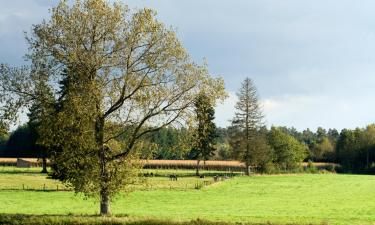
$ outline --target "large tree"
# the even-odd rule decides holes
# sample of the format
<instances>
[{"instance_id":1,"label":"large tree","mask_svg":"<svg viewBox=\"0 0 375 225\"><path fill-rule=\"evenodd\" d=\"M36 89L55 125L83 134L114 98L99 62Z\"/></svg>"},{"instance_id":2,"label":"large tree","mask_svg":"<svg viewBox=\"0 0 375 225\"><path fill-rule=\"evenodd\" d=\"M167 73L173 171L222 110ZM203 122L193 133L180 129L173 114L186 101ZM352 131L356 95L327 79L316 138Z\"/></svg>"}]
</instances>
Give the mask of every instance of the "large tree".
<instances>
[{"instance_id":1,"label":"large tree","mask_svg":"<svg viewBox=\"0 0 375 225\"><path fill-rule=\"evenodd\" d=\"M256 159L261 158L256 155L259 154L268 154L267 151L260 151L268 148L262 145L267 143L259 140L263 138L258 135L262 135L259 131L263 124L262 120L263 118L262 110L261 109L256 88L253 82L250 78L246 78L242 83L242 86L237 94L238 98L238 101L235 106L236 111L234 119L232 121L232 129L236 131L236 141L233 142L236 146L239 152L235 155L245 162L246 166L246 174L249 175L250 171L250 166L257 166L258 163Z\"/></svg>"},{"instance_id":2,"label":"large tree","mask_svg":"<svg viewBox=\"0 0 375 225\"><path fill-rule=\"evenodd\" d=\"M55 97L53 101L42 101L47 109L54 111L44 121L41 126L42 139L41 144L55 148L52 159L64 173L61 178L79 192L100 197L100 214L105 215L110 213L110 199L121 189L126 188L128 183L133 183L138 172L133 170L139 166L136 150L142 148L142 136L172 124L185 124L193 115L193 107L197 94L204 90L212 101L225 95L223 81L210 76L205 66L199 66L192 61L172 30L167 28L155 18L156 13L149 9L143 9L133 12L118 2L111 4L103 0L77 0L73 5L64 0L51 10L51 19L33 27L32 34L27 38L31 48L28 57L32 62L32 69L12 69L4 65L0 74L0 98L12 111L19 106L32 102L39 97L36 93L34 79L46 76L50 90ZM11 99L7 98L9 91L15 97ZM11 115L8 110L2 115ZM37 73L45 69L47 73Z\"/></svg>"},{"instance_id":3,"label":"large tree","mask_svg":"<svg viewBox=\"0 0 375 225\"><path fill-rule=\"evenodd\" d=\"M196 175L199 176L200 160L204 162L214 155L215 148L217 135L216 130L216 126L214 122L215 117L214 114L215 113L213 105L209 97L202 93L197 96L195 103L195 110L197 125L194 131L193 138L193 143L194 141L193 147L191 153L193 158L197 160L196 171Z\"/></svg>"}]
</instances>

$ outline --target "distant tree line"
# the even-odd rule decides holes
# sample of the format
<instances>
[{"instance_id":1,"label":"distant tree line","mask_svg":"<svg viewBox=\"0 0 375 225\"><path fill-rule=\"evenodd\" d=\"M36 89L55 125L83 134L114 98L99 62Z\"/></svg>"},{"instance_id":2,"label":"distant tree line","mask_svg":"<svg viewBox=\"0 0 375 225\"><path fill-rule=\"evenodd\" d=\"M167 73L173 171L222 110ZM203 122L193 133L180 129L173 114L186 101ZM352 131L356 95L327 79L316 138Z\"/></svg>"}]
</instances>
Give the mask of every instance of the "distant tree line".
<instances>
[{"instance_id":1,"label":"distant tree line","mask_svg":"<svg viewBox=\"0 0 375 225\"><path fill-rule=\"evenodd\" d=\"M248 168L247 173L253 171L270 173L286 171L293 171L301 168L300 163L304 161L337 163L341 165L337 170L345 172L375 173L375 125L369 125L365 128L344 129L340 132L335 129L326 129L319 127L314 131L307 129L300 131L292 127L273 127L269 129L262 123L263 116L259 104L255 86L251 79L246 78L243 83L238 95L239 100L236 106L236 113L230 126L226 128L216 127L214 123L214 108L205 95L199 95L195 101L196 125L189 128L181 127L166 126L149 133L143 137L143 143L141 153L141 158L156 159L168 159L175 160L184 159L197 160L197 175L199 175L199 161L214 160L238 160L244 162ZM19 127L10 134L6 125L1 125L0 140L0 155L4 157L32 157L45 158L47 154L46 148L37 144L38 135L35 127L38 121L38 106L29 113L30 122Z\"/></svg>"},{"instance_id":2,"label":"distant tree line","mask_svg":"<svg viewBox=\"0 0 375 225\"><path fill-rule=\"evenodd\" d=\"M253 163L258 165L263 171L272 170L276 170L276 168L289 170L298 167L296 163L301 161L328 162L341 164L342 170L350 172L374 172L375 162L375 125L368 125L366 128L344 129L340 132L335 129L326 130L320 127L315 132L308 129L302 131L298 131L294 128L280 127L272 127L268 129L264 126L258 131L263 134L262 138L258 138L254 146L259 145L266 146L266 150L257 154L253 151ZM186 146L185 138L190 132L184 128L165 127L156 132L150 133L145 139L153 148L145 148L143 158L158 159L169 159L173 160L186 159L196 159L194 150ZM11 133L4 133L0 135L0 157L42 157L42 152L35 145L34 135L29 125L26 124L19 127ZM215 131L216 135L216 141L215 150L209 159L214 160L241 160L243 153L239 147L240 144L233 127L230 126L226 128L217 127Z\"/></svg>"}]
</instances>

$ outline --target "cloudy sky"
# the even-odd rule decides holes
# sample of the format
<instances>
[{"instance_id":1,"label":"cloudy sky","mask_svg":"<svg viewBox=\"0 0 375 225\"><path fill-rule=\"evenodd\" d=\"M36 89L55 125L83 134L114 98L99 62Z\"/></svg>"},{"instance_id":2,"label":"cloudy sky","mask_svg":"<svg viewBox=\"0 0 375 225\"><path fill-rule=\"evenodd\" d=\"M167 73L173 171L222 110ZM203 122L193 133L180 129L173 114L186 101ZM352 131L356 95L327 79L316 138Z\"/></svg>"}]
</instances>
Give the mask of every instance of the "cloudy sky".
<instances>
[{"instance_id":1,"label":"cloudy sky","mask_svg":"<svg viewBox=\"0 0 375 225\"><path fill-rule=\"evenodd\" d=\"M225 103L218 106L216 112L218 126L226 126L233 115L236 93L245 77L252 78L258 89L268 125L293 126L300 130L307 128L315 129L319 126L338 129L360 127L375 122L375 17L374 11L375 1L317 0L238 0L234 1L202 0L134 0L124 2L132 8L149 7L158 10L158 18L166 24L177 29L178 35L193 58L198 62L207 59L211 73L224 78L229 96ZM49 16L48 9L56 2L51 0L0 0L0 61L15 65L23 64L23 56L27 49L23 32L29 30L31 25L38 23Z\"/></svg>"}]
</instances>

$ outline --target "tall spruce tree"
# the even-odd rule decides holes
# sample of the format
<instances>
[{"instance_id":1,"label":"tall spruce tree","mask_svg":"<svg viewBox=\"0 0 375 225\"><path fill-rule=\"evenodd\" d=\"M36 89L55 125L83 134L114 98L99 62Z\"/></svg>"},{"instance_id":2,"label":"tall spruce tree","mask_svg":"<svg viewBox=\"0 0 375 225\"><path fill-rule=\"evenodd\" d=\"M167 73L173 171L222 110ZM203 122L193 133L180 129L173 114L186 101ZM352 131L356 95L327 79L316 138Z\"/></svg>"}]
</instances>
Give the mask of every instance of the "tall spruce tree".
<instances>
[{"instance_id":1,"label":"tall spruce tree","mask_svg":"<svg viewBox=\"0 0 375 225\"><path fill-rule=\"evenodd\" d=\"M44 120L51 115L54 110L55 105L53 104L54 98L50 88L47 84L48 80L48 74L47 76L46 66L42 64L39 69L36 69L34 76L36 93L39 97L35 99L29 109L28 118L29 116L28 126L30 130L31 137L32 143L32 148L35 152L38 157L42 158L42 173L47 173L47 166L48 148L39 142L41 139L41 135L40 127Z\"/></svg>"},{"instance_id":2,"label":"tall spruce tree","mask_svg":"<svg viewBox=\"0 0 375 225\"><path fill-rule=\"evenodd\" d=\"M215 117L214 114L215 112L211 102L207 95L202 93L198 95L198 96L195 102L195 109L197 125L194 135L193 134L194 145L191 152L192 156L197 160L196 175L199 176L200 160L204 162L214 155L215 148L217 136L216 130L216 126L214 122Z\"/></svg>"},{"instance_id":3,"label":"tall spruce tree","mask_svg":"<svg viewBox=\"0 0 375 225\"><path fill-rule=\"evenodd\" d=\"M264 135L258 131L263 125L262 119L264 117L261 109L256 88L253 82L250 78L246 78L242 83L242 86L237 94L238 98L235 108L236 110L234 119L232 121L232 127L236 132L237 135L233 135L237 140L233 142L235 145L236 150L234 151L236 156L241 160L245 162L246 166L246 174L249 175L250 173L250 166L258 166L257 158L263 158L256 155L261 154L268 154L267 148L267 142L258 140L265 140L259 135Z\"/></svg>"}]
</instances>

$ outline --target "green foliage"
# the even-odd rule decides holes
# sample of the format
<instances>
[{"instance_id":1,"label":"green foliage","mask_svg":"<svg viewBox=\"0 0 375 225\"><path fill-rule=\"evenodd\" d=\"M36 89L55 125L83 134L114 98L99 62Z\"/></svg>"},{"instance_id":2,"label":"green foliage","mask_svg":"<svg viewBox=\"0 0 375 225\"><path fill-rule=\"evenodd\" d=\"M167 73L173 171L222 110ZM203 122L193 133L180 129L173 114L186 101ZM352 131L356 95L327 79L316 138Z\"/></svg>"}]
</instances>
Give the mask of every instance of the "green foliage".
<instances>
[{"instance_id":1,"label":"green foliage","mask_svg":"<svg viewBox=\"0 0 375 225\"><path fill-rule=\"evenodd\" d=\"M341 131L337 145L336 150L336 156L338 161L342 166L344 170L354 172L365 171L371 167L371 165L375 160L375 125L370 125L363 129L359 129L351 130L345 129Z\"/></svg>"},{"instance_id":2,"label":"green foliage","mask_svg":"<svg viewBox=\"0 0 375 225\"><path fill-rule=\"evenodd\" d=\"M306 146L300 142L290 135L284 132L280 128L272 127L268 135L269 144L272 148L273 152L273 161L280 169L287 170L292 170L300 167L300 163L304 160L306 156L307 150Z\"/></svg>"},{"instance_id":3,"label":"green foliage","mask_svg":"<svg viewBox=\"0 0 375 225\"><path fill-rule=\"evenodd\" d=\"M231 158L231 154L232 154L230 145L227 143L218 143L216 147L217 148L216 155L215 154L214 159L219 160L230 160Z\"/></svg>"},{"instance_id":4,"label":"green foliage","mask_svg":"<svg viewBox=\"0 0 375 225\"><path fill-rule=\"evenodd\" d=\"M196 99L195 104L195 110L197 125L194 131L193 137L193 144L191 152L189 153L191 158L205 161L211 158L214 154L216 142L217 135L216 130L216 126L214 122L215 117L214 116L215 112L213 106L208 97L204 93L200 93Z\"/></svg>"},{"instance_id":5,"label":"green foliage","mask_svg":"<svg viewBox=\"0 0 375 225\"><path fill-rule=\"evenodd\" d=\"M7 138L9 131L8 133L8 129L7 125L0 120L0 144L3 144Z\"/></svg>"},{"instance_id":6,"label":"green foliage","mask_svg":"<svg viewBox=\"0 0 375 225\"><path fill-rule=\"evenodd\" d=\"M292 136L299 141L306 144L308 147L308 159L316 161L330 162L334 162L336 158L335 153L336 144L339 136L338 130L334 129L330 129L327 131L321 127L318 127L316 131L314 132L309 129L303 130L301 133L294 128L280 127L283 131L283 132L287 133Z\"/></svg>"},{"instance_id":7,"label":"green foliage","mask_svg":"<svg viewBox=\"0 0 375 225\"><path fill-rule=\"evenodd\" d=\"M150 143L155 145L155 148L153 149L151 158L154 159L171 159L169 160L185 159L189 149L185 147L183 141L185 141L184 137L189 135L187 130L183 128L180 129L172 127L164 127L154 132L147 134L144 139ZM150 149L143 149L146 153ZM142 158L146 158L145 156ZM146 155L148 154L143 154Z\"/></svg>"},{"instance_id":8,"label":"green foliage","mask_svg":"<svg viewBox=\"0 0 375 225\"><path fill-rule=\"evenodd\" d=\"M318 162L326 161L330 161L330 162L334 161L334 152L335 150L333 145L328 137L324 136L322 136L318 142L314 144L311 150L312 156L313 159Z\"/></svg>"},{"instance_id":9,"label":"green foliage","mask_svg":"<svg viewBox=\"0 0 375 225\"><path fill-rule=\"evenodd\" d=\"M311 160L309 160L306 168L305 171L309 173L317 173L318 171L318 170Z\"/></svg>"},{"instance_id":10,"label":"green foliage","mask_svg":"<svg viewBox=\"0 0 375 225\"><path fill-rule=\"evenodd\" d=\"M9 137L8 129L6 125L5 124L1 122L1 119L0 121L0 155L5 155L6 147L6 142L8 141Z\"/></svg>"}]
</instances>

